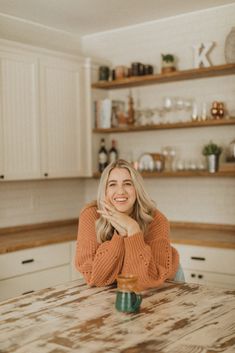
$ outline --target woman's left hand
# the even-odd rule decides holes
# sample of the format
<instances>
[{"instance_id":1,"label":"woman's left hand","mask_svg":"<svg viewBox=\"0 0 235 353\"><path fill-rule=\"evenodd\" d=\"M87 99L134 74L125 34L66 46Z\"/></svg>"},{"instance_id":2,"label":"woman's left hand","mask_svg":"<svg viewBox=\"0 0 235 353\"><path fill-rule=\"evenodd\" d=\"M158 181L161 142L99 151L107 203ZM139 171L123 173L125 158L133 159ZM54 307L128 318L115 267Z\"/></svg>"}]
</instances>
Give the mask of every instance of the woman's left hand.
<instances>
[{"instance_id":1,"label":"woman's left hand","mask_svg":"<svg viewBox=\"0 0 235 353\"><path fill-rule=\"evenodd\" d=\"M99 209L99 213L105 218L109 220L112 225L116 228L114 224L118 224L121 228L125 229L127 235L130 236L136 233L140 232L140 228L137 222L132 218L126 214L118 211L114 208L114 206L109 203L105 202L102 202L103 205L106 211L100 210Z\"/></svg>"}]
</instances>

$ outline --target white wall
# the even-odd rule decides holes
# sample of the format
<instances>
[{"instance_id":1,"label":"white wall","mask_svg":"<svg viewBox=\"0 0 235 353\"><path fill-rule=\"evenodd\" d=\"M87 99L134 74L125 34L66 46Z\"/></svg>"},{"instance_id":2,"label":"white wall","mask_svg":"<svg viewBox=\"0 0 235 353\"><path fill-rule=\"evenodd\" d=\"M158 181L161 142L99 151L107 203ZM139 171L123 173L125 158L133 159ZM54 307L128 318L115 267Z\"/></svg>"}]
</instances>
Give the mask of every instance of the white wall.
<instances>
[{"instance_id":1,"label":"white wall","mask_svg":"<svg viewBox=\"0 0 235 353\"><path fill-rule=\"evenodd\" d=\"M53 50L63 51L68 53L75 54L81 54L80 38L74 35L64 31L47 27L39 24L12 16L0 13L0 38L18 42L25 44L36 46Z\"/></svg>"},{"instance_id":2,"label":"white wall","mask_svg":"<svg viewBox=\"0 0 235 353\"><path fill-rule=\"evenodd\" d=\"M214 41L216 44L210 55L211 60L214 65L225 63L224 52L224 44L226 36L234 25L235 11L235 4L200 12L188 14L118 30L83 37L82 46L84 55L103 58L112 62L113 66L120 65L130 66L131 62L138 61L155 65L156 72L160 72L160 53L173 53L179 58L178 69L188 69L193 67L193 56L192 45L204 41ZM235 178L168 178L146 180L146 186L158 206L171 220L215 223L234 224L235 206ZM194 159L198 160L202 157L201 152L203 145L211 139L226 148L235 136L235 129L233 125L232 127L184 129L124 134L114 134L106 139L117 138L121 157L128 158L132 155L135 160L143 152L159 152L165 145L175 146L177 153L177 158L189 160ZM195 98L200 108L203 101L209 108L213 100L220 100L225 102L230 115L235 115L235 75L231 76L154 85L132 89L133 97L140 107L160 107L164 96L191 98ZM94 198L96 193L97 181L86 180L86 201ZM126 100L130 90L113 90L110 94L111 98L120 98ZM222 156L221 161L225 160L225 152Z\"/></svg>"}]
</instances>

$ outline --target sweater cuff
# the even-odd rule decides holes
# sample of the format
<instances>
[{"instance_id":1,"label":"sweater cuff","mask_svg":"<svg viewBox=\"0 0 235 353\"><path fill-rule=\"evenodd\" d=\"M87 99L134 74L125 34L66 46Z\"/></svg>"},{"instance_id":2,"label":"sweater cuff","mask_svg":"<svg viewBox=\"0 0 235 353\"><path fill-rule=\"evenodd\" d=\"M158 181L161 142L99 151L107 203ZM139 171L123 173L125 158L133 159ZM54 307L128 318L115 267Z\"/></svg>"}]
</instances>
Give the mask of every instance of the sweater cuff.
<instances>
[{"instance_id":1,"label":"sweater cuff","mask_svg":"<svg viewBox=\"0 0 235 353\"><path fill-rule=\"evenodd\" d=\"M123 237L119 235L116 233L115 232L111 240L110 241L115 248L118 247L120 247L122 245L123 241Z\"/></svg>"},{"instance_id":2,"label":"sweater cuff","mask_svg":"<svg viewBox=\"0 0 235 353\"><path fill-rule=\"evenodd\" d=\"M124 242L126 250L129 251L138 251L143 249L146 245L144 239L143 233L141 232L137 232L139 233L136 233L131 236L124 238Z\"/></svg>"}]
</instances>

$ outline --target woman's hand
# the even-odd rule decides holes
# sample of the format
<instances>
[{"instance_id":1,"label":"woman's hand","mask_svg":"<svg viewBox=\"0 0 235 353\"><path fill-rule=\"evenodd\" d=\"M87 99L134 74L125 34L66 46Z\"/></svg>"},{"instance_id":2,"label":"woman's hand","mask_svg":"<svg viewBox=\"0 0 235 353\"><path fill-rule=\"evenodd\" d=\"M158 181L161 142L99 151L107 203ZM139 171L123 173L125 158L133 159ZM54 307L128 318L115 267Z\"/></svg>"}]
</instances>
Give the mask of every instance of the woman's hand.
<instances>
[{"instance_id":1,"label":"woman's hand","mask_svg":"<svg viewBox=\"0 0 235 353\"><path fill-rule=\"evenodd\" d=\"M118 232L121 236L127 235L129 236L134 234L140 231L140 229L138 223L132 218L124 213L118 211L110 204L106 202L102 202L103 205L105 210L98 210L97 212L101 214L102 216L103 217L110 221L110 222L113 226Z\"/></svg>"}]
</instances>

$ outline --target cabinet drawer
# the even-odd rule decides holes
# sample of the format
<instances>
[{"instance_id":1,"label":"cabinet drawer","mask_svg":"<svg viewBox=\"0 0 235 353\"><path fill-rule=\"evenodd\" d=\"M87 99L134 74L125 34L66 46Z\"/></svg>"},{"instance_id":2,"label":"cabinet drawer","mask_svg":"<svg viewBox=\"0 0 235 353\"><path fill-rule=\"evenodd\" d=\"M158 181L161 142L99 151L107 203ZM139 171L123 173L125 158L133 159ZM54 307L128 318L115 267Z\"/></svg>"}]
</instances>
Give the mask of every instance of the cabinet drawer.
<instances>
[{"instance_id":1,"label":"cabinet drawer","mask_svg":"<svg viewBox=\"0 0 235 353\"><path fill-rule=\"evenodd\" d=\"M75 259L76 245L76 241L72 241L70 245L71 247L71 280L74 280L83 278L82 274L78 271L76 270L75 265Z\"/></svg>"},{"instance_id":2,"label":"cabinet drawer","mask_svg":"<svg viewBox=\"0 0 235 353\"><path fill-rule=\"evenodd\" d=\"M0 255L0 279L8 278L49 268L71 263L70 262L70 251L69 242L58 244L27 249L5 254Z\"/></svg>"},{"instance_id":3,"label":"cabinet drawer","mask_svg":"<svg viewBox=\"0 0 235 353\"><path fill-rule=\"evenodd\" d=\"M185 280L186 282L191 283L195 283L202 284L211 285L224 288L230 288L235 289L235 276L233 275L232 275L213 273L202 271L188 270L184 270Z\"/></svg>"},{"instance_id":4,"label":"cabinet drawer","mask_svg":"<svg viewBox=\"0 0 235 353\"><path fill-rule=\"evenodd\" d=\"M189 245L173 244L174 247L179 251L180 257L180 263L184 269L188 269L208 271L235 275L235 249L222 249L209 247L193 246Z\"/></svg>"},{"instance_id":5,"label":"cabinet drawer","mask_svg":"<svg viewBox=\"0 0 235 353\"><path fill-rule=\"evenodd\" d=\"M70 265L65 265L59 267L41 271L34 273L28 274L21 276L0 281L0 300L3 300L30 292L64 283L70 280Z\"/></svg>"}]
</instances>

